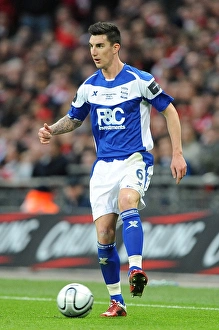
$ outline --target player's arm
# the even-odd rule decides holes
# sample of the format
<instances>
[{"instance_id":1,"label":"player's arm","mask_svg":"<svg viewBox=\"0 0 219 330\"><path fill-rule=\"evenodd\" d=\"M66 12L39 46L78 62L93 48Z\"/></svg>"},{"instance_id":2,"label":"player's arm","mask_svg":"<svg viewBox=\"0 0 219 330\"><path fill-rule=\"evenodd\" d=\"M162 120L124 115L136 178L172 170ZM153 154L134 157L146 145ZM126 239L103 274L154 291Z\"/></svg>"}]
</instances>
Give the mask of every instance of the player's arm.
<instances>
[{"instance_id":1,"label":"player's arm","mask_svg":"<svg viewBox=\"0 0 219 330\"><path fill-rule=\"evenodd\" d=\"M62 118L52 125L49 126L46 122L43 127L39 129L38 136L42 144L48 144L53 135L57 135L62 134L73 131L74 130L78 127L81 126L82 123L83 122L76 119L70 119L67 115L63 117Z\"/></svg>"},{"instance_id":2,"label":"player's arm","mask_svg":"<svg viewBox=\"0 0 219 330\"><path fill-rule=\"evenodd\" d=\"M179 184L181 179L186 175L186 171L187 167L185 160L183 156L181 138L181 127L177 111L176 110L172 103L170 103L167 107L162 113L165 117L166 118L168 131L171 139L172 147L172 157L171 166L170 166L173 177L176 179L176 183Z\"/></svg>"}]
</instances>

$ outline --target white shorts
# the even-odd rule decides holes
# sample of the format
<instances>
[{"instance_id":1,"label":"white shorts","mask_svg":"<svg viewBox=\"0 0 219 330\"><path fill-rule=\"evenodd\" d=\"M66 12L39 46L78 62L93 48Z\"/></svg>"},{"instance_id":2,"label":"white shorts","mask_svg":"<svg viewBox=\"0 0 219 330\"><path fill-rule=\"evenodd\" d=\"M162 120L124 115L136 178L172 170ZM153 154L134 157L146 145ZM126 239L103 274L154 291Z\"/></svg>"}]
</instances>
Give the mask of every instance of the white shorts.
<instances>
[{"instance_id":1,"label":"white shorts","mask_svg":"<svg viewBox=\"0 0 219 330\"><path fill-rule=\"evenodd\" d=\"M145 207L143 197L149 186L151 178L153 174L153 156L149 153L143 153L143 157L141 153L135 153L125 160L114 160L110 162L102 160L98 160L94 167L90 182L90 196L93 218L94 221L105 214L114 213L119 214L120 212L118 206L118 197L120 189L125 188L130 188L139 192L140 200L138 208L141 209Z\"/></svg>"}]
</instances>

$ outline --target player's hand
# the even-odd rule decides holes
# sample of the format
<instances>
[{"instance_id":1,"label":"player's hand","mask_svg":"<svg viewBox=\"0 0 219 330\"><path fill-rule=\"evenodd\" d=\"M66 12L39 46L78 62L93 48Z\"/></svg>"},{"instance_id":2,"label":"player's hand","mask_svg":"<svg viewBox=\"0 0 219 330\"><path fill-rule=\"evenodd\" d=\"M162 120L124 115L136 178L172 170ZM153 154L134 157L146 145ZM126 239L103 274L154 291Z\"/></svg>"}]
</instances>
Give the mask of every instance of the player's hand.
<instances>
[{"instance_id":1,"label":"player's hand","mask_svg":"<svg viewBox=\"0 0 219 330\"><path fill-rule=\"evenodd\" d=\"M185 160L183 156L180 154L181 155L176 155L172 157L172 159L171 166L170 166L173 178L176 180L176 184L179 184L182 178L186 175L187 169L187 165Z\"/></svg>"},{"instance_id":2,"label":"player's hand","mask_svg":"<svg viewBox=\"0 0 219 330\"><path fill-rule=\"evenodd\" d=\"M49 144L50 140L52 137L52 131L46 122L45 124L44 122L44 126L43 127L39 129L38 135L39 139L42 144Z\"/></svg>"}]
</instances>

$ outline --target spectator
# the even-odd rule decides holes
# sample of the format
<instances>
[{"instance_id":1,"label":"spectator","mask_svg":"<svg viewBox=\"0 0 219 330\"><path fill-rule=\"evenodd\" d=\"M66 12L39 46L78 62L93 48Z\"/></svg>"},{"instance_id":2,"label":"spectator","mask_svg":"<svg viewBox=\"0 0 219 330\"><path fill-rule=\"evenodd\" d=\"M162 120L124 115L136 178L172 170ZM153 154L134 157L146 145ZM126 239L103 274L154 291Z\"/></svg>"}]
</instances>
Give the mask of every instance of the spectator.
<instances>
[{"instance_id":1,"label":"spectator","mask_svg":"<svg viewBox=\"0 0 219 330\"><path fill-rule=\"evenodd\" d=\"M219 175L219 128L217 127L210 127L205 130L202 135L201 140L202 143L201 146L202 151L200 157L201 171L200 169L201 174L207 173L211 172L217 175Z\"/></svg>"},{"instance_id":2,"label":"spectator","mask_svg":"<svg viewBox=\"0 0 219 330\"><path fill-rule=\"evenodd\" d=\"M159 114L154 114L154 116L152 116L151 123L151 131L153 136L155 140L159 138L161 136L163 136L167 134L167 128L165 122L165 118L163 118L163 116Z\"/></svg>"},{"instance_id":3,"label":"spectator","mask_svg":"<svg viewBox=\"0 0 219 330\"><path fill-rule=\"evenodd\" d=\"M16 9L18 14L19 20L19 27L26 26L31 30L33 36L37 41L41 37L44 32L52 30L54 26L53 16L58 4L59 4L59 0L46 0L48 1L42 0L33 1L25 0L13 0Z\"/></svg>"},{"instance_id":4,"label":"spectator","mask_svg":"<svg viewBox=\"0 0 219 330\"><path fill-rule=\"evenodd\" d=\"M32 189L27 193L25 198L23 202L20 207L21 211L26 213L47 214L55 214L59 212L60 211L60 207L54 202L54 192L49 188L45 186L39 186L38 188Z\"/></svg>"},{"instance_id":5,"label":"spectator","mask_svg":"<svg viewBox=\"0 0 219 330\"><path fill-rule=\"evenodd\" d=\"M59 7L58 8L55 14L55 38L60 44L69 49L72 49L76 47L79 43L79 37L82 33L81 26L73 17L72 13L70 12L68 7L63 5Z\"/></svg>"},{"instance_id":6,"label":"spectator","mask_svg":"<svg viewBox=\"0 0 219 330\"><path fill-rule=\"evenodd\" d=\"M0 165L0 177L4 179L9 181L14 180L30 178L32 173L32 164L28 156L26 147L23 143L19 142L11 141L6 146L5 156Z\"/></svg>"},{"instance_id":7,"label":"spectator","mask_svg":"<svg viewBox=\"0 0 219 330\"><path fill-rule=\"evenodd\" d=\"M92 167L94 162L96 159L96 153L95 149L90 146L91 147L88 147L84 148L83 153L81 155L80 160L80 164L89 170L91 170Z\"/></svg>"},{"instance_id":8,"label":"spectator","mask_svg":"<svg viewBox=\"0 0 219 330\"><path fill-rule=\"evenodd\" d=\"M64 196L62 210L65 213L69 214L73 214L75 210L75 208L80 207L90 207L89 195L86 193L84 185L82 183L79 178L70 178L72 179L68 179L66 185L63 189Z\"/></svg>"},{"instance_id":9,"label":"spectator","mask_svg":"<svg viewBox=\"0 0 219 330\"><path fill-rule=\"evenodd\" d=\"M172 150L171 143L170 139L168 135L163 135L165 136L160 136L156 141L156 146L158 154L157 164L161 166L165 169L166 168L169 172L170 163L171 165L172 154Z\"/></svg>"},{"instance_id":10,"label":"spectator","mask_svg":"<svg viewBox=\"0 0 219 330\"><path fill-rule=\"evenodd\" d=\"M68 160L66 156L62 154L62 147L58 139L54 139L54 141L49 148L45 148L47 149L40 159L34 163L32 176L34 177L53 176L64 176L68 174Z\"/></svg>"},{"instance_id":11,"label":"spectator","mask_svg":"<svg viewBox=\"0 0 219 330\"><path fill-rule=\"evenodd\" d=\"M13 23L15 19L15 10L11 0L0 0L0 39L6 37L8 37L11 33L13 29Z\"/></svg>"},{"instance_id":12,"label":"spectator","mask_svg":"<svg viewBox=\"0 0 219 330\"><path fill-rule=\"evenodd\" d=\"M210 111L209 110L207 97L204 95L197 95L191 98L191 120L193 124L193 126L198 134L202 134L205 130L211 127L212 121L212 115Z\"/></svg>"},{"instance_id":13,"label":"spectator","mask_svg":"<svg viewBox=\"0 0 219 330\"><path fill-rule=\"evenodd\" d=\"M215 62L214 60L215 65L212 69L206 76L206 83L208 90L212 92L214 96L219 94L219 53L218 53L215 58ZM219 36L218 37L218 51L219 49ZM217 34L219 35L219 33Z\"/></svg>"},{"instance_id":14,"label":"spectator","mask_svg":"<svg viewBox=\"0 0 219 330\"><path fill-rule=\"evenodd\" d=\"M201 145L198 138L198 135L195 130L190 121L186 121L182 123L182 140L184 156L187 162L187 166L189 164L190 166L191 174L198 174L200 173L201 165L200 158L202 151Z\"/></svg>"}]
</instances>

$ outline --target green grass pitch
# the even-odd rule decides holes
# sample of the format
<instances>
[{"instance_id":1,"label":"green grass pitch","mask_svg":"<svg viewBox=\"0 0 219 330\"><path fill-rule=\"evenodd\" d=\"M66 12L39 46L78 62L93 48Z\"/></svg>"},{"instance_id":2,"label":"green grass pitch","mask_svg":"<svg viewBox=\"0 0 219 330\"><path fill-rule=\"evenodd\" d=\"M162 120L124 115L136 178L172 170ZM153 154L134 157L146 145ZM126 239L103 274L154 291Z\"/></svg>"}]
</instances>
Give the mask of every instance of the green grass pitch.
<instances>
[{"instance_id":1,"label":"green grass pitch","mask_svg":"<svg viewBox=\"0 0 219 330\"><path fill-rule=\"evenodd\" d=\"M219 288L189 288L173 286L147 286L142 297L131 298L128 285L124 284L122 286L124 297L127 305L128 317L104 318L98 316L108 308L109 300L107 292L104 283L76 282L86 285L93 292L94 298L94 304L91 312L86 318L68 318L63 316L57 308L56 301L56 297L59 291L62 287L71 282L64 280L60 281L54 280L1 279L0 280L0 329L29 330L63 330L67 329L82 330L100 330L104 329L111 330L142 330L219 330Z\"/></svg>"}]
</instances>

